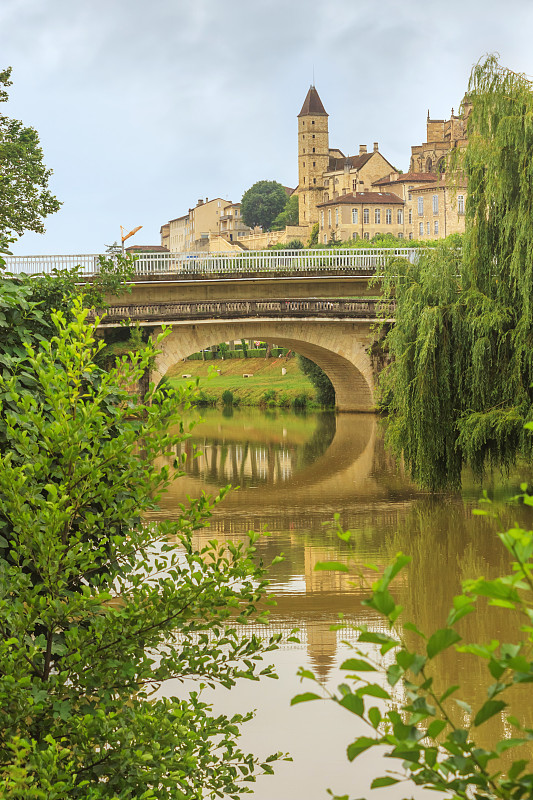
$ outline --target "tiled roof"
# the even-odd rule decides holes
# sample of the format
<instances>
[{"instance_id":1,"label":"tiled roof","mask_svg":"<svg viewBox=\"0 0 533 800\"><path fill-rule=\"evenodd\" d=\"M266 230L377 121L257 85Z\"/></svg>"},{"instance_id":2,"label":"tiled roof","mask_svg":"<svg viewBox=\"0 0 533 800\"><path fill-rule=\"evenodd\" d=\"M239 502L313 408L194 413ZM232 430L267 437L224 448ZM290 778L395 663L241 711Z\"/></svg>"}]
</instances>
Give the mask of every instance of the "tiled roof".
<instances>
[{"instance_id":1,"label":"tiled roof","mask_svg":"<svg viewBox=\"0 0 533 800\"><path fill-rule=\"evenodd\" d=\"M133 245L124 249L128 252L169 252L167 247L159 245Z\"/></svg>"},{"instance_id":2,"label":"tiled roof","mask_svg":"<svg viewBox=\"0 0 533 800\"><path fill-rule=\"evenodd\" d=\"M349 163L351 168L359 169L375 154L373 152L350 156L342 158L330 157L327 171L329 172L342 171L347 163Z\"/></svg>"},{"instance_id":3,"label":"tiled roof","mask_svg":"<svg viewBox=\"0 0 533 800\"><path fill-rule=\"evenodd\" d=\"M346 204L399 204L404 205L404 201L395 194L388 192L357 192L338 196L338 197L316 205L319 207Z\"/></svg>"},{"instance_id":4,"label":"tiled roof","mask_svg":"<svg viewBox=\"0 0 533 800\"><path fill-rule=\"evenodd\" d=\"M380 185L389 185L395 183L418 182L432 182L436 180L435 174L431 173L417 173L414 172L410 173L400 174L396 179L392 179L389 177L385 177L377 181L373 182L373 186Z\"/></svg>"},{"instance_id":5,"label":"tiled roof","mask_svg":"<svg viewBox=\"0 0 533 800\"><path fill-rule=\"evenodd\" d=\"M328 116L324 108L321 100L315 87L312 84L307 94L300 113L298 117L313 115L314 116L321 115Z\"/></svg>"}]
</instances>

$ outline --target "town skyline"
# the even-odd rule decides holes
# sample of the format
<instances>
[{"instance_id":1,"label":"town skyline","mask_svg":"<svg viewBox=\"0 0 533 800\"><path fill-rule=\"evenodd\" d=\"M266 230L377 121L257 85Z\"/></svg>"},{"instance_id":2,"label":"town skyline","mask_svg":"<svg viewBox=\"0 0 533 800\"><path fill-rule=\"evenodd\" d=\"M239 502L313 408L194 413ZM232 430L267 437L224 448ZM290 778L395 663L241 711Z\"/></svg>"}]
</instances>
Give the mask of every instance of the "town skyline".
<instances>
[{"instance_id":1,"label":"town skyline","mask_svg":"<svg viewBox=\"0 0 533 800\"><path fill-rule=\"evenodd\" d=\"M380 149L396 168L407 171L410 145L423 140L425 117L448 118L453 107L457 111L465 91L471 67L485 52L499 50L502 64L518 71L532 71L528 35L533 9L525 0L510 0L505 18L496 2L461 4L452 0L446 17L417 0L406 9L389 0L378 17L346 0L335 0L330 4L294 2L290 20L278 0L249 4L236 0L230 19L224 6L208 0L193 5L165 0L148 9L141 3L52 0L45 9L35 0L11 0L0 8L0 49L3 67L13 66L10 100L0 111L38 129L46 165L54 171L50 188L64 204L59 213L46 219L46 235L26 234L13 247L14 254L97 252L120 237L120 227L144 226L130 243L157 244L161 222L183 213L200 197L221 197L236 203L254 182L265 179L296 187L296 118L310 84L314 81L330 117L330 141L347 155L356 154L360 143L379 141Z\"/></svg>"}]
</instances>

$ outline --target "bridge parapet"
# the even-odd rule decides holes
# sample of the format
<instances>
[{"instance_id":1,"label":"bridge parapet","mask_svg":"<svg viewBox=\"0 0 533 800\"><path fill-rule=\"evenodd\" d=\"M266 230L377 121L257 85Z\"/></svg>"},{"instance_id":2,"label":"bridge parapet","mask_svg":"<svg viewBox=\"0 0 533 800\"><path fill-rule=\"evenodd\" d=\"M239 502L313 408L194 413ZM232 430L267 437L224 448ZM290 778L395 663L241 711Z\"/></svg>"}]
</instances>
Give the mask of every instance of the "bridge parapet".
<instances>
[{"instance_id":1,"label":"bridge parapet","mask_svg":"<svg viewBox=\"0 0 533 800\"><path fill-rule=\"evenodd\" d=\"M144 253L135 256L135 277L148 277L156 279L160 276L176 278L182 277L290 274L355 274L372 275L391 258L400 257L415 262L420 250L412 248L348 248L344 249L316 250L247 251L236 253ZM51 274L55 270L72 269L79 266L83 276L89 278L98 274L102 258L114 258L109 255L88 254L74 255L5 256L7 270L15 274L25 273L30 275Z\"/></svg>"}]
</instances>

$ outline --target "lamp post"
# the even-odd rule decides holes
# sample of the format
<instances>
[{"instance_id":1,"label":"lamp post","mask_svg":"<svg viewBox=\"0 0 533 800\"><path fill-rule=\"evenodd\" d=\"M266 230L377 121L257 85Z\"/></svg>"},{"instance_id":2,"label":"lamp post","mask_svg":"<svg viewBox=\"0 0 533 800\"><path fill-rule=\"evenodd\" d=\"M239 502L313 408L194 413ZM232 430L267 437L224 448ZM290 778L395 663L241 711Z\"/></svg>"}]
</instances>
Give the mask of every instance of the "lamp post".
<instances>
[{"instance_id":1,"label":"lamp post","mask_svg":"<svg viewBox=\"0 0 533 800\"><path fill-rule=\"evenodd\" d=\"M143 227L142 225L136 227L126 234L124 234L124 230L123 226L120 226L121 233L122 251L122 255L124 255L124 243L128 238L132 236L139 230Z\"/></svg>"}]
</instances>

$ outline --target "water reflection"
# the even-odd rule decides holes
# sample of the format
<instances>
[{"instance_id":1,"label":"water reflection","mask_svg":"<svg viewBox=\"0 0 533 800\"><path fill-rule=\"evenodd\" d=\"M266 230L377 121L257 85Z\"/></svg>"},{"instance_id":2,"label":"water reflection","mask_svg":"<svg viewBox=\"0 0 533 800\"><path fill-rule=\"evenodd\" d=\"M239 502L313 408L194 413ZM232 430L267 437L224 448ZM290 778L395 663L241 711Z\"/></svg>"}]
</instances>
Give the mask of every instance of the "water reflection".
<instances>
[{"instance_id":1,"label":"water reflection","mask_svg":"<svg viewBox=\"0 0 533 800\"><path fill-rule=\"evenodd\" d=\"M175 483L163 499L159 515L171 518L179 513L179 504L204 490L212 494L228 482L241 486L215 507L210 527L195 534L199 548L210 538L237 540L249 530L268 529L272 535L261 539L257 552L266 564L282 551L286 559L272 568L270 592L277 605L271 610L271 631L285 633L298 626L302 645L287 645L276 657L283 679L284 705L276 705L278 696L268 683L250 703L258 707L258 730L252 726L249 746L263 749L294 748L294 739L311 738L311 731L295 730L296 721L305 717L313 727L324 724L330 712L288 710L288 698L299 691L295 675L296 667L302 663L313 668L324 684L339 681L339 663L346 655L351 629L329 630L341 612L347 621L382 630L382 619L361 604L375 575L369 564L384 567L400 549L412 557L411 569L396 582L396 596L406 609L405 616L427 632L443 625L452 598L465 577L498 575L509 566L489 520L470 513L481 491L470 487L467 501L455 496L431 497L417 491L385 451L377 418L372 415L343 415L311 414L299 417L289 414L236 411L231 417L209 411L194 437L186 446L190 455L195 444L204 454L188 461L187 474ZM296 800L318 800L333 783L330 761L334 758L329 741L320 745L328 754L321 778L308 779L308 758L256 789L256 800L281 800L290 794ZM462 684L465 696L481 704L491 680L472 657L457 658L451 649L439 657L436 685ZM517 636L506 612L486 606L481 613L464 618L461 631L468 640L511 640ZM340 713L336 723L346 732L336 764L337 789L362 795L365 786L353 783L354 768L344 761L343 749L358 733L350 716ZM481 744L505 734L504 717L496 716L483 725ZM352 565L349 573L315 571L317 561L339 560ZM354 532L350 543L341 542L328 524L339 511L343 526ZM530 717L529 690L522 686L515 689L520 708ZM263 741L275 707L276 721L269 744ZM503 510L503 524L511 523L519 512ZM293 731L293 742L283 743L278 730ZM315 743L309 745L312 758L320 759ZM231 701L242 696L233 692ZM250 697L244 688L242 698Z\"/></svg>"}]
</instances>

